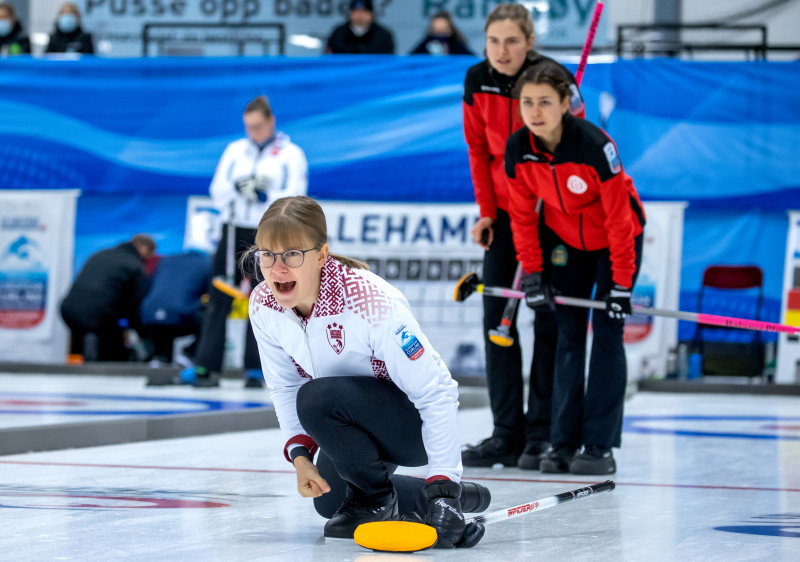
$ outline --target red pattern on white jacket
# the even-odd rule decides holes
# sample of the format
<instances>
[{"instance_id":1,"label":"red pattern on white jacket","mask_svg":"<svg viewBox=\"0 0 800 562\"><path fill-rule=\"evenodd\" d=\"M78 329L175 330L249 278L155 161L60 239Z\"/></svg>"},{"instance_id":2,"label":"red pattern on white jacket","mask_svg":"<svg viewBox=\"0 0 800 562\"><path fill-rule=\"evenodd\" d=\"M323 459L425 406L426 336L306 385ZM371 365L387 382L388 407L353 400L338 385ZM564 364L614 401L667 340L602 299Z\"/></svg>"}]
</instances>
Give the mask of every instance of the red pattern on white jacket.
<instances>
[{"instance_id":1,"label":"red pattern on white jacket","mask_svg":"<svg viewBox=\"0 0 800 562\"><path fill-rule=\"evenodd\" d=\"M429 475L444 475L455 481L460 480L462 470L457 421L458 394L456 383L411 314L407 300L396 288L369 271L350 269L330 257L323 266L319 295L309 318L300 318L293 310L281 308L264 281L253 292L250 299L250 318L258 344L264 373L287 446L296 443L317 448L299 423L296 407L296 393L311 378L334 376L370 376L390 380L404 392L419 410L423 423L422 431L429 462ZM328 328L334 322L345 335L337 340L340 345L335 346L329 341ZM411 342L404 348L400 342Z\"/></svg>"}]
</instances>

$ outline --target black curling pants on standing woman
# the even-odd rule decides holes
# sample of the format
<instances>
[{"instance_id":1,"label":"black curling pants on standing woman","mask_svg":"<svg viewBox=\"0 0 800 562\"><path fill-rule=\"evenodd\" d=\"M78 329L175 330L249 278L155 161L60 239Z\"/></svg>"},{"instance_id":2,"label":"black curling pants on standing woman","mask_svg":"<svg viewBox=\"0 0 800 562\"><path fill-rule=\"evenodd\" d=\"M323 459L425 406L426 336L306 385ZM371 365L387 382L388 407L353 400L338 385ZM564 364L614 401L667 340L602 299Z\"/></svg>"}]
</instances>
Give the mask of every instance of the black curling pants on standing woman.
<instances>
[{"instance_id":1,"label":"black curling pants on standing woman","mask_svg":"<svg viewBox=\"0 0 800 562\"><path fill-rule=\"evenodd\" d=\"M589 310L585 308L558 305L557 312L559 334L556 356L556 376L553 398L552 444L578 449L582 444L608 448L620 446L625 390L627 382L627 366L623 342L624 320L610 318L604 309L592 311L592 346L589 361L588 384L585 384L585 360ZM595 300L604 300L613 286L610 254L609 250L585 251L573 248L559 240L567 255L563 265L552 267L553 285L559 293L567 296L590 299L594 288ZM634 284L641 265L643 238L642 233L635 238L636 272L633 279Z\"/></svg>"},{"instance_id":2,"label":"black curling pants on standing woman","mask_svg":"<svg viewBox=\"0 0 800 562\"><path fill-rule=\"evenodd\" d=\"M507 442L510 446L521 451L525 442L547 441L550 436L551 406L555 352L558 332L554 313L548 311L536 312L534 323L534 341L527 412L523 414L524 384L522 374L522 360L517 327L516 312L509 330L514 342L511 347L500 347L489 340L489 330L495 330L500 325L507 300L502 298L483 296L484 311L483 324L486 355L487 384L494 423L493 435ZM497 208L497 216L493 225L494 239L488 251L484 253L483 281L486 286L511 287L517 267L516 253L513 243L509 214ZM542 240L543 256L549 257L549 237ZM549 272L546 266L544 276L546 282Z\"/></svg>"},{"instance_id":3,"label":"black curling pants on standing woman","mask_svg":"<svg viewBox=\"0 0 800 562\"><path fill-rule=\"evenodd\" d=\"M209 302L204 314L194 362L210 372L221 372L223 363L225 348L227 318L231 311L233 298L211 286L209 292ZM238 257L254 244L256 229L236 227L235 232L234 254L237 258L234 262L234 283L238 287L242 279L241 270L238 266ZM212 276L226 276L227 250L228 227L224 224L221 238L214 256L212 266ZM248 320L246 335L244 363L244 369L261 369L260 359L254 334Z\"/></svg>"}]
</instances>

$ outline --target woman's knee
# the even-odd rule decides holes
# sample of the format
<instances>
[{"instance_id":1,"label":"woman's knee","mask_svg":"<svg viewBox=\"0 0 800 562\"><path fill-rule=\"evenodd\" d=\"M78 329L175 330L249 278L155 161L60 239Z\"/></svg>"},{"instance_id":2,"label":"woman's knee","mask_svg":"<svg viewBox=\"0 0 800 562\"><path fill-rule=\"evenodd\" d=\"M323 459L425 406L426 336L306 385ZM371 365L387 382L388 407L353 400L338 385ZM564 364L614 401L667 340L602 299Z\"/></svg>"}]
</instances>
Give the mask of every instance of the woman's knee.
<instances>
[{"instance_id":1,"label":"woman's knee","mask_svg":"<svg viewBox=\"0 0 800 562\"><path fill-rule=\"evenodd\" d=\"M313 499L315 509L318 514L324 518L330 519L341 505L344 498L344 494L338 495L334 497L331 491L319 497Z\"/></svg>"},{"instance_id":2,"label":"woman's knee","mask_svg":"<svg viewBox=\"0 0 800 562\"><path fill-rule=\"evenodd\" d=\"M583 310L568 310L567 307L561 307L557 310L556 317L556 321L558 328L558 338L575 345L585 345L587 334L587 316Z\"/></svg>"},{"instance_id":3,"label":"woman's knee","mask_svg":"<svg viewBox=\"0 0 800 562\"><path fill-rule=\"evenodd\" d=\"M625 319L618 319L609 317L605 310L596 310L592 316L592 323L593 337L602 341L615 342L618 340L621 344L623 338Z\"/></svg>"},{"instance_id":4,"label":"woman's knee","mask_svg":"<svg viewBox=\"0 0 800 562\"><path fill-rule=\"evenodd\" d=\"M318 414L324 411L325 405L330 403L330 393L332 389L331 382L335 379L331 378L322 378L318 379L314 379L302 385L298 391L296 399L297 412L301 422L305 425L304 418L310 413L314 413Z\"/></svg>"}]
</instances>

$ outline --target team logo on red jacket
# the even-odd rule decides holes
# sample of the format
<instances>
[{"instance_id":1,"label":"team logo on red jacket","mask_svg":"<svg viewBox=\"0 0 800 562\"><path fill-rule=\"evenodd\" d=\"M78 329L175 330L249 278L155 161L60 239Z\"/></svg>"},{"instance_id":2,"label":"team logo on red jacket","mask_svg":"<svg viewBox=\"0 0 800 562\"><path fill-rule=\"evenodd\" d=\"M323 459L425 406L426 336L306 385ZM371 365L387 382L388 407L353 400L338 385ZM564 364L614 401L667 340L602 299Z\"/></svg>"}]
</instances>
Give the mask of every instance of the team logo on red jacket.
<instances>
[{"instance_id":1,"label":"team logo on red jacket","mask_svg":"<svg viewBox=\"0 0 800 562\"><path fill-rule=\"evenodd\" d=\"M575 175L570 175L567 181L567 187L571 193L580 195L586 192L588 187L586 181L580 177Z\"/></svg>"},{"instance_id":2,"label":"team logo on red jacket","mask_svg":"<svg viewBox=\"0 0 800 562\"><path fill-rule=\"evenodd\" d=\"M338 355L343 351L345 344L345 334L344 327L335 323L328 325L326 332L328 341L334 351Z\"/></svg>"}]
</instances>

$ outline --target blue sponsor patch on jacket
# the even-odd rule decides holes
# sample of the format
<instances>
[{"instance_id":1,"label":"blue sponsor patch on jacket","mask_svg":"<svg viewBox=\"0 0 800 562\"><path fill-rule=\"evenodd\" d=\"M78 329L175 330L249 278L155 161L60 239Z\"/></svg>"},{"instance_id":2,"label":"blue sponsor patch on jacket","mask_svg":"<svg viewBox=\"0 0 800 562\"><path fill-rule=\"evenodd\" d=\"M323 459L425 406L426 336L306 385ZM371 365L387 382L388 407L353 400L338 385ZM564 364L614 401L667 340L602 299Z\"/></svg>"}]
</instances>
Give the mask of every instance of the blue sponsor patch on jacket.
<instances>
[{"instance_id":1,"label":"blue sponsor patch on jacket","mask_svg":"<svg viewBox=\"0 0 800 562\"><path fill-rule=\"evenodd\" d=\"M617 174L622 171L622 166L621 161L618 155L616 148L612 142L608 142L603 146L603 151L609 164L610 169L613 174Z\"/></svg>"},{"instance_id":2,"label":"blue sponsor patch on jacket","mask_svg":"<svg viewBox=\"0 0 800 562\"><path fill-rule=\"evenodd\" d=\"M415 360L422 356L424 352L424 347L414 333L403 323L400 323L393 331L395 340L410 360Z\"/></svg>"}]
</instances>

